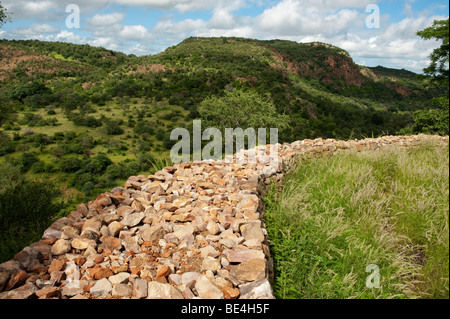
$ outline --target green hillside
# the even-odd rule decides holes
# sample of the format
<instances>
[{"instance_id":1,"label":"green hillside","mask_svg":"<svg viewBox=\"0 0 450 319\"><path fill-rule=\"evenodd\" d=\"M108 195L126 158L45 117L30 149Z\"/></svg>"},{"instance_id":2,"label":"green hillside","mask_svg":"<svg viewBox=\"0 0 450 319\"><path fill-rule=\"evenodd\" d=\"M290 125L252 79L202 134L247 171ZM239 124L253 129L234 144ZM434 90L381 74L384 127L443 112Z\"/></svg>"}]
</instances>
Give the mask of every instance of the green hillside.
<instances>
[{"instance_id":1,"label":"green hillside","mask_svg":"<svg viewBox=\"0 0 450 319\"><path fill-rule=\"evenodd\" d=\"M177 127L191 128L193 119L200 118L199 107L204 100L213 101L235 90L257 94L290 122L280 132L281 143L316 137L345 139L392 134L412 125L412 113L416 110L429 108L429 100L441 92L424 88L420 80L411 72L380 67L372 68L357 65L346 51L323 43L302 44L281 40L265 41L237 38L190 38L157 55L138 57L86 45L35 41L0 41L0 159L20 166L23 173L46 178L65 186L69 194L90 194L116 185L130 175L146 172L160 159L166 157L174 142L170 140L170 132Z\"/></svg>"}]
</instances>

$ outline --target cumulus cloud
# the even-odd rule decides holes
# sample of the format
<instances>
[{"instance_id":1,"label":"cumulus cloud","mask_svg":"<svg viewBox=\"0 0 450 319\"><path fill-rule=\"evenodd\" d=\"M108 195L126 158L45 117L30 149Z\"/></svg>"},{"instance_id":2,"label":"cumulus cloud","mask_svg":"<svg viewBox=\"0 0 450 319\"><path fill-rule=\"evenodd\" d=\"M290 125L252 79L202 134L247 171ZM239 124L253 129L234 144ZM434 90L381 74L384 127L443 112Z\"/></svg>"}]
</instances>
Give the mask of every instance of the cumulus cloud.
<instances>
[{"instance_id":1,"label":"cumulus cloud","mask_svg":"<svg viewBox=\"0 0 450 319\"><path fill-rule=\"evenodd\" d=\"M133 6L144 6L155 9L164 10L177 10L181 12L184 12L196 10L205 10L214 7L214 1L204 0L112 0L113 2L124 5Z\"/></svg>"},{"instance_id":2,"label":"cumulus cloud","mask_svg":"<svg viewBox=\"0 0 450 319\"><path fill-rule=\"evenodd\" d=\"M448 18L441 16L430 16L429 12L414 13L414 0L405 0L402 14L407 16L402 20L393 23L388 13L381 16L382 25L380 29L369 30L364 24L367 17L366 8L369 4L377 4L377 0L218 0L74 0L1 0L9 12L14 12L13 21L24 19L32 19L33 25L11 29L10 24L0 33L1 37L10 39L33 38L50 41L63 41L88 44L139 55L154 54L191 36L235 36L262 39L272 39L277 38L303 42L321 41L335 45L349 51L358 63L372 65L378 63L388 66L403 67L419 72L429 63L428 58L430 53L438 44L434 41L424 41L416 35L417 31L431 25L434 20ZM150 25L140 19L129 23L127 10L133 6L167 12L165 16L160 15L156 23ZM64 23L67 16L65 9L67 5L74 2L81 7L82 29L65 29ZM259 10L239 11L250 7ZM202 11L202 15L196 15L196 11ZM247 17L244 12L253 12Z\"/></svg>"}]
</instances>

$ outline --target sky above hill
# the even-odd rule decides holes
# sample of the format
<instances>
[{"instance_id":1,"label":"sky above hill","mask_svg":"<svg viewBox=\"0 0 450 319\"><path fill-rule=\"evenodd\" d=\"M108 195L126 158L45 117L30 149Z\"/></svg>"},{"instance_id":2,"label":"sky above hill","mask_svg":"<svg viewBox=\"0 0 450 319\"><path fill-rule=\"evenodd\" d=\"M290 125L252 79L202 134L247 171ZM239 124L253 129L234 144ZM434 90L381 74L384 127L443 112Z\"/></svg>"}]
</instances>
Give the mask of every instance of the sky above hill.
<instances>
[{"instance_id":1,"label":"sky above hill","mask_svg":"<svg viewBox=\"0 0 450 319\"><path fill-rule=\"evenodd\" d=\"M36 39L46 41L59 41L98 46L139 56L158 53L190 36L212 37L223 36L233 36L260 39L282 39L304 42L318 41L332 44L348 51L358 64L369 66L383 66L409 70L420 73L429 63L428 56L439 43L435 41L425 41L416 36L416 32L432 25L433 21L449 18L449 1L439 0L220 0L30 0L0 0L1 4L11 13L12 23L6 23L0 31L0 39ZM76 11L66 9L69 4L76 4L80 10L78 27L76 23Z\"/></svg>"}]
</instances>

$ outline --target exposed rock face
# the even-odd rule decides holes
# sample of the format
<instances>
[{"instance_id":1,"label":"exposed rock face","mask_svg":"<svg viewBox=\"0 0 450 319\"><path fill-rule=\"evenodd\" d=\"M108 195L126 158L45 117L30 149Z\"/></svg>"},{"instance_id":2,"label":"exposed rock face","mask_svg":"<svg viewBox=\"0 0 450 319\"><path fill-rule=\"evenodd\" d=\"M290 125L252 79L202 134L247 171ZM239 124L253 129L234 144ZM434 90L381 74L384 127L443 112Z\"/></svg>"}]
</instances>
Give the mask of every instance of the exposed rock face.
<instances>
[{"instance_id":1,"label":"exposed rock face","mask_svg":"<svg viewBox=\"0 0 450 319\"><path fill-rule=\"evenodd\" d=\"M279 178L296 163L296 157L307 154L328 156L338 152L351 151L375 150L387 145L412 146L421 140L429 138L438 139L448 143L448 138L432 137L421 135L408 137L385 137L360 141L306 140L277 146L279 158L276 168L271 166L270 156L255 163L217 162L184 163L168 167L150 176L135 176L130 178L123 187L101 195L94 201L78 205L76 211L52 224L45 232L40 242L31 245L16 255L14 259L0 265L0 299L54 298L95 299L119 298L150 299L190 299L194 298L231 299L247 299L274 298L269 280L272 276L270 253L263 215L264 211L260 195L264 182L273 177ZM268 154L271 146L257 149Z\"/></svg>"}]
</instances>

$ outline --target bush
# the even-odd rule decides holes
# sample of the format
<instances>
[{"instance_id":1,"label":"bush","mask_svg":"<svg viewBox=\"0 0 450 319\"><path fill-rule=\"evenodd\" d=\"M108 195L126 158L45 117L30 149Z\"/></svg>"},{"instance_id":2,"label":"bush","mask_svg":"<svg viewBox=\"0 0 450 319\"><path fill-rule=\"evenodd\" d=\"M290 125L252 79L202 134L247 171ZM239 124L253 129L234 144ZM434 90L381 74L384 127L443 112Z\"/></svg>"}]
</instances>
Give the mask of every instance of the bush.
<instances>
[{"instance_id":1,"label":"bush","mask_svg":"<svg viewBox=\"0 0 450 319\"><path fill-rule=\"evenodd\" d=\"M449 134L449 109L432 109L430 110L419 110L414 113L414 120L413 131L416 133L434 134L438 134L444 136Z\"/></svg>"},{"instance_id":2,"label":"bush","mask_svg":"<svg viewBox=\"0 0 450 319\"><path fill-rule=\"evenodd\" d=\"M10 259L24 247L40 239L43 232L50 225L52 217L56 215L63 207L63 203L55 201L61 192L55 188L49 183L36 180L30 180L21 175L19 168L7 163L0 164L0 263Z\"/></svg>"}]
</instances>

